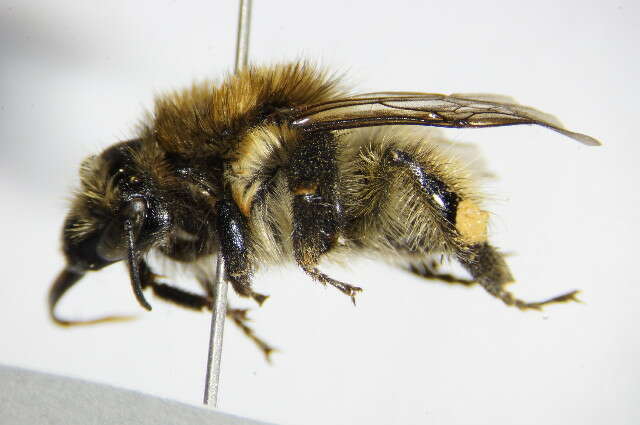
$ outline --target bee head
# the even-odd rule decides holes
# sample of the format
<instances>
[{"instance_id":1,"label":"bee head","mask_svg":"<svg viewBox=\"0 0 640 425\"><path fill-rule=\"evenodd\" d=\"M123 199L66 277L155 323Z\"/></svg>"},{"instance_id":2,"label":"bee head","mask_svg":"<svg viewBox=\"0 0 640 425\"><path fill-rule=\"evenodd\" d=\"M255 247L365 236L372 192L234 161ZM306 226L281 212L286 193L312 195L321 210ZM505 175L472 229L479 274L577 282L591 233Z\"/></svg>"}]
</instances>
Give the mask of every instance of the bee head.
<instances>
[{"instance_id":1,"label":"bee head","mask_svg":"<svg viewBox=\"0 0 640 425\"><path fill-rule=\"evenodd\" d=\"M142 151L143 144L137 139L111 146L100 155L87 158L82 164L80 170L81 186L74 199L62 231L62 245L67 264L50 289L49 302L51 315L57 322L65 322L55 318L54 311L56 303L69 288L82 278L87 271L96 271L121 260L126 260L135 296L145 309L152 309L143 296L139 267L142 256L166 235L169 230L172 218L157 175L162 168L163 159Z\"/></svg>"}]
</instances>

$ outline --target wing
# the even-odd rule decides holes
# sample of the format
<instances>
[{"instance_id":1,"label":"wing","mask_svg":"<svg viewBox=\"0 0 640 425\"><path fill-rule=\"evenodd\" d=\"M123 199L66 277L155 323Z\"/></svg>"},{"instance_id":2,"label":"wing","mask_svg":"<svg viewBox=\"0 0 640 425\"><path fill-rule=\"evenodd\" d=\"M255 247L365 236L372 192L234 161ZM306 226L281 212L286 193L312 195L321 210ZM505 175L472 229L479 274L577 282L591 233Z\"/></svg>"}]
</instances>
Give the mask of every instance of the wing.
<instances>
[{"instance_id":1,"label":"wing","mask_svg":"<svg viewBox=\"0 0 640 425\"><path fill-rule=\"evenodd\" d=\"M289 121L290 125L308 131L327 131L386 125L420 125L441 127L464 128L490 127L525 124L533 124L543 126L576 140L586 145L601 145L599 141L589 136L566 130L556 118L533 108L517 104L514 100L509 97L489 94L455 94L449 95L409 92L378 92L364 94L317 104L293 108L283 112Z\"/></svg>"}]
</instances>

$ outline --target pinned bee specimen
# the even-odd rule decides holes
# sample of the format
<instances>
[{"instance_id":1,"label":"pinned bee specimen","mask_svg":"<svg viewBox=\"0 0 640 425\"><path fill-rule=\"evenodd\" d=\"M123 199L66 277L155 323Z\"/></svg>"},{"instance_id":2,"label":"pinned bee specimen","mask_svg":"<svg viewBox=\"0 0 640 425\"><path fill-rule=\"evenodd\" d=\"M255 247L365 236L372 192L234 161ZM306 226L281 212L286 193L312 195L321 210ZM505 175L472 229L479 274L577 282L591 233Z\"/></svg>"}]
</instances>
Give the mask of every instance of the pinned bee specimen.
<instances>
[{"instance_id":1,"label":"pinned bee specimen","mask_svg":"<svg viewBox=\"0 0 640 425\"><path fill-rule=\"evenodd\" d=\"M147 310L152 309L142 292L149 287L158 297L192 309L211 308L210 280L216 256L221 254L226 264L226 278L239 296L252 298L261 304L267 297L252 290L252 277L262 266L294 262L316 282L332 286L353 299L362 288L331 278L318 268L321 261L361 255L402 263L424 277L464 283L464 279L440 273L429 263L432 258L452 258L471 274L472 281L508 305L524 309L538 309L547 304L574 300L576 291L538 302L525 302L512 295L504 286L514 280L502 256L487 239L487 214L470 172L435 141L407 130L407 126L470 128L531 124L543 126L590 146L600 144L594 138L564 129L555 118L502 96L487 95L446 95L409 92L385 92L353 95L341 89L336 79L304 62L267 67L249 67L219 84L206 83L156 99L154 114L142 125L136 138L110 147L98 155L87 158L80 167L80 186L63 227L62 242L67 264L50 289L49 304L52 318L60 324L79 323L58 318L54 307L66 291L90 271L96 271L121 260L126 263L136 299ZM206 290L201 296L161 282L145 258L151 250L172 261L186 264ZM268 353L269 349L246 325L244 311L229 309L230 317ZM381 131L364 128L386 126Z\"/></svg>"}]
</instances>

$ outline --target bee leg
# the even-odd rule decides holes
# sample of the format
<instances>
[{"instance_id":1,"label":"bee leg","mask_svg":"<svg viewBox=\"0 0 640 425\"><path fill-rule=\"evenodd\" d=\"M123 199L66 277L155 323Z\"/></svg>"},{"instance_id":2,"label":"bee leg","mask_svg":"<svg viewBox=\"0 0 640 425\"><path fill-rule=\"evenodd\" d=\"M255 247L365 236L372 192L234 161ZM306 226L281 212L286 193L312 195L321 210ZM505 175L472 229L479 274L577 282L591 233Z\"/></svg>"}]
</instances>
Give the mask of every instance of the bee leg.
<instances>
[{"instance_id":1,"label":"bee leg","mask_svg":"<svg viewBox=\"0 0 640 425\"><path fill-rule=\"evenodd\" d=\"M323 284L324 285L329 284L333 286L351 298L353 304L356 305L355 296L357 293L362 291L362 288L345 283L331 278L325 274L314 268L305 269L303 266L303 270L308 274L315 280Z\"/></svg>"},{"instance_id":2,"label":"bee leg","mask_svg":"<svg viewBox=\"0 0 640 425\"><path fill-rule=\"evenodd\" d=\"M460 278L448 273L439 273L437 272L439 265L436 261L431 261L430 263L414 264L410 264L409 268L410 272L424 278L436 280L451 284L459 284L470 287L478 283L474 280Z\"/></svg>"},{"instance_id":3,"label":"bee leg","mask_svg":"<svg viewBox=\"0 0 640 425\"><path fill-rule=\"evenodd\" d=\"M406 184L413 183L423 196L431 202L435 201L444 219L448 224L455 223L457 210L460 204L460 196L452 190L434 174L428 172L424 165L409 152L399 149L391 148L386 151L381 163L381 167L391 167L403 169L405 174L410 180ZM452 284L461 284L469 287L477 282L473 280L462 279L447 273L437 273L439 263L432 261L430 263L410 264L410 272L426 278L440 280Z\"/></svg>"},{"instance_id":4,"label":"bee leg","mask_svg":"<svg viewBox=\"0 0 640 425\"><path fill-rule=\"evenodd\" d=\"M524 310L532 309L539 310L545 305L555 303L570 301L576 301L577 290L539 302L525 302L515 297L504 288L506 284L512 282L513 278L506 264L502 255L486 242L486 214L471 202L460 198L458 194L451 190L435 176L429 175L419 162L407 152L396 149L388 150L387 159L391 165L403 168L413 177L423 193L437 201L444 219L454 225L457 236L466 241L466 247L461 247L457 255L460 262L470 273L474 281L482 285L487 292L500 299L506 304ZM462 207L463 219L467 214L472 217L466 221L458 221ZM444 280L450 279L455 281L459 279L444 275ZM436 273L427 271L426 274L435 277Z\"/></svg>"},{"instance_id":5,"label":"bee leg","mask_svg":"<svg viewBox=\"0 0 640 425\"><path fill-rule=\"evenodd\" d=\"M272 346L256 335L255 331L249 326L247 324L250 320L247 314L249 310L245 309L235 309L231 308L227 310L226 315L243 333L247 337L261 350L264 355L267 362L271 362L271 355L276 349Z\"/></svg>"},{"instance_id":6,"label":"bee leg","mask_svg":"<svg viewBox=\"0 0 640 425\"><path fill-rule=\"evenodd\" d=\"M336 140L332 134L319 132L304 136L290 155L287 179L292 198L293 226L292 239L295 259L301 268L314 279L324 284L330 284L353 299L360 288L335 280L322 273L316 268L321 256L333 248L342 229L343 215L337 192L338 180L338 171L336 157Z\"/></svg>"},{"instance_id":7,"label":"bee leg","mask_svg":"<svg viewBox=\"0 0 640 425\"><path fill-rule=\"evenodd\" d=\"M253 271L248 254L249 249L245 218L235 203L229 199L223 199L217 203L218 214L217 221L217 228L220 244L220 253L224 259L225 267L225 277L232 285L234 289L240 296L253 298L260 306L267 298L267 296L254 292L251 287L251 279Z\"/></svg>"},{"instance_id":8,"label":"bee leg","mask_svg":"<svg viewBox=\"0 0 640 425\"><path fill-rule=\"evenodd\" d=\"M481 243L469 247L468 251L458 256L460 262L472 275L477 282L484 287L487 292L503 301L507 306L514 306L522 310L541 310L543 306L550 304L572 301L579 301L577 297L578 291L573 291L539 302L527 302L519 299L505 289L505 285L513 281L513 278L506 264L502 255L493 247L487 243Z\"/></svg>"},{"instance_id":9,"label":"bee leg","mask_svg":"<svg viewBox=\"0 0 640 425\"><path fill-rule=\"evenodd\" d=\"M146 261L141 261L140 266L140 275L143 288L151 287L155 295L164 300L182 307L200 311L204 309L212 309L212 297L197 294L163 283L158 282L159 275L154 273Z\"/></svg>"},{"instance_id":10,"label":"bee leg","mask_svg":"<svg viewBox=\"0 0 640 425\"><path fill-rule=\"evenodd\" d=\"M160 283L156 280L160 277L154 273L146 262L142 261L140 265L141 277L143 288L151 287L155 295L161 299L182 307L194 310L201 311L204 309L212 310L213 302L213 298L212 294L204 295L196 294L164 283ZM227 308L226 315L263 353L267 361L270 361L270 355L275 349L261 338L257 336L255 332L246 322L250 321L247 309L241 309Z\"/></svg>"},{"instance_id":11,"label":"bee leg","mask_svg":"<svg viewBox=\"0 0 640 425\"><path fill-rule=\"evenodd\" d=\"M226 313L226 317L233 321L233 322L262 352L267 362L271 362L270 356L276 349L258 336L256 334L252 327L246 324L251 320L248 316L248 309L243 309L227 307ZM213 297L212 290L213 286L210 281L204 280L200 280L202 287L206 289L208 295L206 298L208 302L207 306L208 310L212 310L213 302Z\"/></svg>"}]
</instances>

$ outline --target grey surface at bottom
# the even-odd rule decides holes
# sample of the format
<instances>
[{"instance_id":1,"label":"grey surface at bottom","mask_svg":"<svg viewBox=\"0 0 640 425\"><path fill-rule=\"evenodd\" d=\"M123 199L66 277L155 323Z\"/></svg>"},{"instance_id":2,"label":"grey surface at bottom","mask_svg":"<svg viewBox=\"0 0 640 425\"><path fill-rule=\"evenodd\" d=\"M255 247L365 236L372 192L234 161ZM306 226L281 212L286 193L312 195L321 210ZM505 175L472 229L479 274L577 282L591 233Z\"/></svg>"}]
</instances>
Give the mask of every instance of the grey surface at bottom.
<instances>
[{"instance_id":1,"label":"grey surface at bottom","mask_svg":"<svg viewBox=\"0 0 640 425\"><path fill-rule=\"evenodd\" d=\"M119 389L105 385L17 368L0 365L0 425L79 424L85 425L100 424L184 424L195 425L202 424L249 425L267 425L267 423L248 419L224 413L204 407L193 406L132 391Z\"/></svg>"}]
</instances>

